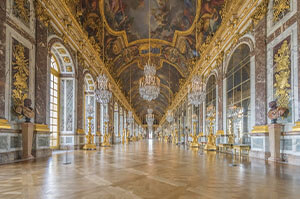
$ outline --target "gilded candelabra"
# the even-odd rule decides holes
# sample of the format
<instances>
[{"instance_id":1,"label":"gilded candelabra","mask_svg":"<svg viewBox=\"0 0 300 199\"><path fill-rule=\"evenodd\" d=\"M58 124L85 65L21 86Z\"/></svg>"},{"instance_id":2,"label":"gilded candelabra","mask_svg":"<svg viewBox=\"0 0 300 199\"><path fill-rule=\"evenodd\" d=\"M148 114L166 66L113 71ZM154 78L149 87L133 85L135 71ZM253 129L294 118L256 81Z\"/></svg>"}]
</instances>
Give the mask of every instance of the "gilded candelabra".
<instances>
[{"instance_id":1,"label":"gilded candelabra","mask_svg":"<svg viewBox=\"0 0 300 199\"><path fill-rule=\"evenodd\" d=\"M126 140L126 131L127 130L123 129L122 140L122 144L125 144Z\"/></svg>"},{"instance_id":2,"label":"gilded candelabra","mask_svg":"<svg viewBox=\"0 0 300 199\"><path fill-rule=\"evenodd\" d=\"M103 142L101 146L104 147L110 147L111 145L109 141L110 137L109 133L107 131L107 122L105 122L105 132Z\"/></svg>"},{"instance_id":3,"label":"gilded candelabra","mask_svg":"<svg viewBox=\"0 0 300 199\"><path fill-rule=\"evenodd\" d=\"M198 148L200 146L198 142L198 137L199 139L200 135L196 135L196 121L194 121L193 123L193 127L194 131L193 129L193 134L189 135L192 137L192 141L190 145L190 147L194 148Z\"/></svg>"},{"instance_id":4,"label":"gilded candelabra","mask_svg":"<svg viewBox=\"0 0 300 199\"><path fill-rule=\"evenodd\" d=\"M91 120L94 118L90 116L88 118L88 135L86 135L87 142L84 146L83 149L86 150L96 150L96 145L94 143L94 135L92 135L91 130Z\"/></svg>"},{"instance_id":5,"label":"gilded candelabra","mask_svg":"<svg viewBox=\"0 0 300 199\"><path fill-rule=\"evenodd\" d=\"M216 137L213 133L213 127L215 119L215 115L216 115L214 106L212 105L210 105L207 110L208 110L208 115L207 119L209 122L209 133L207 143L204 148L206 150L216 151L217 150L216 141Z\"/></svg>"}]
</instances>

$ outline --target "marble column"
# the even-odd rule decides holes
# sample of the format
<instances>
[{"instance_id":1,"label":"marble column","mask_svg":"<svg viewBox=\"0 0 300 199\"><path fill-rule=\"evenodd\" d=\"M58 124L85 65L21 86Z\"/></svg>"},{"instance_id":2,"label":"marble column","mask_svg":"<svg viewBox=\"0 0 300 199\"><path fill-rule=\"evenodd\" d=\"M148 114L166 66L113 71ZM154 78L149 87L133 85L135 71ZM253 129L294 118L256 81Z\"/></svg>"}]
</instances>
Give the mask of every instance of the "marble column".
<instances>
[{"instance_id":1,"label":"marble column","mask_svg":"<svg viewBox=\"0 0 300 199\"><path fill-rule=\"evenodd\" d=\"M84 103L83 105L84 99L84 75L83 71L84 67L80 64L78 64L77 82L77 129L84 129L83 123L84 119Z\"/></svg>"},{"instance_id":2,"label":"marble column","mask_svg":"<svg viewBox=\"0 0 300 199\"><path fill-rule=\"evenodd\" d=\"M1 118L4 119L5 117L5 85L6 75L2 75L5 74L5 65L6 39L6 30L5 26L6 18L6 0L2 0L4 1L0 1L0 45L0 74L3 74L1 75L0 76L0 120Z\"/></svg>"},{"instance_id":3,"label":"marble column","mask_svg":"<svg viewBox=\"0 0 300 199\"><path fill-rule=\"evenodd\" d=\"M217 85L218 93L217 99L218 107L217 113L218 117L218 123L217 130L220 131L224 131L223 126L223 72L222 67L218 67L222 70L219 70L219 74L216 81Z\"/></svg>"},{"instance_id":4,"label":"marble column","mask_svg":"<svg viewBox=\"0 0 300 199\"><path fill-rule=\"evenodd\" d=\"M255 126L259 126L266 125L267 123L267 95L266 88L267 90L266 73L266 59L267 61L266 52L266 17L264 17L257 25L254 30L255 42L256 46L254 51L255 59L255 74L256 72L255 81Z\"/></svg>"},{"instance_id":5,"label":"marble column","mask_svg":"<svg viewBox=\"0 0 300 199\"><path fill-rule=\"evenodd\" d=\"M298 58L298 103L299 105L300 103L300 85L299 87L300 81L300 58ZM297 18L298 28L298 52L300 52L300 32L299 34L300 28L300 19L299 17ZM300 106L298 105L298 122L300 122ZM300 4L298 0L298 11L297 9L298 13L298 16L300 15ZM298 53L298 57L300 56Z\"/></svg>"},{"instance_id":6,"label":"marble column","mask_svg":"<svg viewBox=\"0 0 300 199\"><path fill-rule=\"evenodd\" d=\"M50 86L49 82L48 61L48 54L47 41L48 33L47 28L43 23L38 20L36 22L36 47L35 74L35 109L36 113L35 116L35 123L42 124L47 124L47 117L49 113L49 105L48 107L49 99L49 92Z\"/></svg>"}]
</instances>

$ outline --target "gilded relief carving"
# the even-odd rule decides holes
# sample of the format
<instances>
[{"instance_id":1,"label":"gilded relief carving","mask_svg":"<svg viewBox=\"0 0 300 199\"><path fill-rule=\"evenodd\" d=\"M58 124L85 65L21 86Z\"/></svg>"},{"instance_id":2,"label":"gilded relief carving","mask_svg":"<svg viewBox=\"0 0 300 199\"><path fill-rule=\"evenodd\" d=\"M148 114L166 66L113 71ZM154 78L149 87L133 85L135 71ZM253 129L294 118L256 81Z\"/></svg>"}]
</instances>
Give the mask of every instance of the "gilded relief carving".
<instances>
[{"instance_id":1,"label":"gilded relief carving","mask_svg":"<svg viewBox=\"0 0 300 199\"><path fill-rule=\"evenodd\" d=\"M290 4L291 4L290 0L274 0L273 3L273 22L276 22L283 18L290 10Z\"/></svg>"},{"instance_id":2,"label":"gilded relief carving","mask_svg":"<svg viewBox=\"0 0 300 199\"><path fill-rule=\"evenodd\" d=\"M290 80L291 73L290 66L290 47L287 40L285 40L282 44L280 48L277 53L274 57L274 64L275 62L274 71L274 89L275 91L274 96L277 101L278 106L284 108L289 108L290 94L291 89Z\"/></svg>"},{"instance_id":3,"label":"gilded relief carving","mask_svg":"<svg viewBox=\"0 0 300 199\"><path fill-rule=\"evenodd\" d=\"M23 111L19 110L24 106L24 100L28 98L28 94L29 90L28 88L29 68L28 49L26 49L26 51L24 46L18 42L14 40L13 56L12 69L13 72L12 77L13 78L12 89L13 109L19 118L19 119L23 117L24 116L20 113Z\"/></svg>"},{"instance_id":4,"label":"gilded relief carving","mask_svg":"<svg viewBox=\"0 0 300 199\"><path fill-rule=\"evenodd\" d=\"M13 8L12 6L13 13L16 17L20 19L27 25L29 24L30 16L30 4L29 0L14 0L13 3Z\"/></svg>"}]
</instances>

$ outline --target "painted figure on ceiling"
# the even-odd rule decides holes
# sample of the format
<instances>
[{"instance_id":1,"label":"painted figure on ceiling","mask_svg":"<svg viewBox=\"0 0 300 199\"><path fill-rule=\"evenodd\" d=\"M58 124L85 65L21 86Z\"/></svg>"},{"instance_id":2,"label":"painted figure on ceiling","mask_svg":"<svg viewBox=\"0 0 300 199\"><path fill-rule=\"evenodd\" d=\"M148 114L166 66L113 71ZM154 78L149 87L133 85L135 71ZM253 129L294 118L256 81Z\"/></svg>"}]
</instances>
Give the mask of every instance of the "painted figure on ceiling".
<instances>
[{"instance_id":1,"label":"painted figure on ceiling","mask_svg":"<svg viewBox=\"0 0 300 199\"><path fill-rule=\"evenodd\" d=\"M216 32L221 23L222 19L220 13L221 10L224 4L224 0L204 0L202 1L201 16L202 23L203 39L202 37L204 43L207 37L212 35L215 31Z\"/></svg>"}]
</instances>

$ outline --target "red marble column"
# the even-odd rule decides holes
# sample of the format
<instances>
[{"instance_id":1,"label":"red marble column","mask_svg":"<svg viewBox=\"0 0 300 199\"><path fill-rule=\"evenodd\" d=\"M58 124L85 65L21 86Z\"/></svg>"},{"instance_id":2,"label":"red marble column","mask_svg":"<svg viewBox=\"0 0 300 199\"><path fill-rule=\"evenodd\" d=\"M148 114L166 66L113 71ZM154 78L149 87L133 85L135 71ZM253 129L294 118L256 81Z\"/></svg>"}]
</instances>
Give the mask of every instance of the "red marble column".
<instances>
[{"instance_id":1,"label":"red marble column","mask_svg":"<svg viewBox=\"0 0 300 199\"><path fill-rule=\"evenodd\" d=\"M84 99L84 76L83 69L84 67L79 64L78 63L77 84L77 129L84 129L83 122L84 118L84 103L83 105Z\"/></svg>"},{"instance_id":2,"label":"red marble column","mask_svg":"<svg viewBox=\"0 0 300 199\"><path fill-rule=\"evenodd\" d=\"M199 132L203 132L202 133L204 132L203 127L203 104L202 102L199 106L199 117L200 115L199 119L200 117L199 122Z\"/></svg>"},{"instance_id":3,"label":"red marble column","mask_svg":"<svg viewBox=\"0 0 300 199\"><path fill-rule=\"evenodd\" d=\"M299 55L300 51L300 36L299 32L300 28L300 4L298 0L298 10L297 8L298 15L297 19L298 29L298 104L300 104L300 85L299 87L300 79L300 54ZM298 106L298 115L299 113L298 119L299 117L298 121L300 121L300 106Z\"/></svg>"},{"instance_id":4,"label":"red marble column","mask_svg":"<svg viewBox=\"0 0 300 199\"><path fill-rule=\"evenodd\" d=\"M266 59L267 61L266 52L266 18L263 18L257 25L255 28L254 33L256 46L254 51L255 59L255 114L255 125L258 126L267 124L267 97L266 66Z\"/></svg>"},{"instance_id":5,"label":"red marble column","mask_svg":"<svg viewBox=\"0 0 300 199\"><path fill-rule=\"evenodd\" d=\"M1 0L0 3L0 75L1 73L0 78L0 118L5 118L5 83L6 75L2 75L5 74L5 64L6 40L6 29L4 23L5 25L6 19L6 1L4 0L3 1Z\"/></svg>"},{"instance_id":6,"label":"red marble column","mask_svg":"<svg viewBox=\"0 0 300 199\"><path fill-rule=\"evenodd\" d=\"M35 119L35 123L42 124L47 124L47 114L49 114L48 110L45 108L48 107L49 97L49 83L50 79L49 81L48 61L48 56L47 39L48 35L47 31L47 27L45 27L43 23L38 20L36 22L36 44L35 77L36 81L35 82L35 112L36 110Z\"/></svg>"},{"instance_id":7,"label":"red marble column","mask_svg":"<svg viewBox=\"0 0 300 199\"><path fill-rule=\"evenodd\" d=\"M217 113L218 117L218 123L217 130L224 130L223 127L223 74L222 70L223 72L221 65L220 67L219 74L216 81L218 88L217 86L218 90L218 95L217 99L218 107Z\"/></svg>"}]
</instances>

